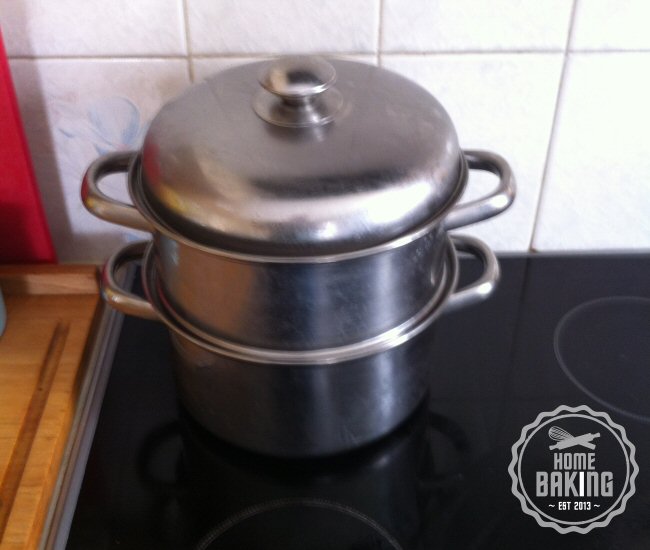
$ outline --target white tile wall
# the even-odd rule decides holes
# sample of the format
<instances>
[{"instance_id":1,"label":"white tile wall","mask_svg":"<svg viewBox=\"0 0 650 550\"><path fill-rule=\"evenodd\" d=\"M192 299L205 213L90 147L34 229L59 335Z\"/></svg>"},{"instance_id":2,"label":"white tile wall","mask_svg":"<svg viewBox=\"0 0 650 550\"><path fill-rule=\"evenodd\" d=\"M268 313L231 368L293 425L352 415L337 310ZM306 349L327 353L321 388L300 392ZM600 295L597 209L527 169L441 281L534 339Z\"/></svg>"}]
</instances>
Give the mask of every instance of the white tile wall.
<instances>
[{"instance_id":1,"label":"white tile wall","mask_svg":"<svg viewBox=\"0 0 650 550\"><path fill-rule=\"evenodd\" d=\"M194 82L198 82L211 75L219 72L225 69L242 64L258 61L265 58L257 57L201 57L192 59L192 70ZM377 64L377 56L369 54L349 55L341 55L333 54L329 57L351 60L369 64Z\"/></svg>"},{"instance_id":2,"label":"white tile wall","mask_svg":"<svg viewBox=\"0 0 650 550\"><path fill-rule=\"evenodd\" d=\"M595 50L620 49L624 50L645 49L650 49L650 2L646 0L578 0L576 7L575 20L571 43L573 49Z\"/></svg>"},{"instance_id":3,"label":"white tile wall","mask_svg":"<svg viewBox=\"0 0 650 550\"><path fill-rule=\"evenodd\" d=\"M182 6L182 0L57 0L0 0L0 17L8 56L42 56L179 55L186 54Z\"/></svg>"},{"instance_id":4,"label":"white tile wall","mask_svg":"<svg viewBox=\"0 0 650 550\"><path fill-rule=\"evenodd\" d=\"M264 58L232 56L234 57L208 57L194 58L192 61L192 73L194 82L199 82L209 76L238 65L259 61Z\"/></svg>"},{"instance_id":5,"label":"white tile wall","mask_svg":"<svg viewBox=\"0 0 650 550\"><path fill-rule=\"evenodd\" d=\"M322 51L360 53L372 52L376 50L379 13L379 0L275 0L266 2L257 0L188 0L189 33L192 52L198 54L238 54L312 52Z\"/></svg>"},{"instance_id":6,"label":"white tile wall","mask_svg":"<svg viewBox=\"0 0 650 550\"><path fill-rule=\"evenodd\" d=\"M606 249L629 248L650 248L650 61L650 53L606 53L602 54L572 54L569 60L552 152L549 160L548 173L534 243L535 249L572 250L590 248Z\"/></svg>"},{"instance_id":7,"label":"white tile wall","mask_svg":"<svg viewBox=\"0 0 650 550\"><path fill-rule=\"evenodd\" d=\"M505 213L493 219L462 230L483 237L492 246L500 250L526 250L530 244L552 122L562 63L562 54L481 54L477 55L395 56L386 54L382 59L385 67L395 70L416 81L432 92L448 111L456 127L462 147L468 149L488 149L499 153L510 162L518 182L518 194L514 205ZM468 198L474 198L494 185L494 177L471 171L468 188Z\"/></svg>"},{"instance_id":8,"label":"white tile wall","mask_svg":"<svg viewBox=\"0 0 650 550\"><path fill-rule=\"evenodd\" d=\"M538 250L620 248L649 248L650 170L646 135L650 122L650 32L650 2L643 0L493 0L268 0L111 0L0 0L0 19L40 187L61 260L100 260L129 234L87 214L79 201L79 180L85 165L102 151L136 146L145 125L163 102L190 84L228 66L277 54L315 52L346 56L399 71L432 91L450 112L464 148L487 148L499 152L512 163L520 188L515 206L501 217L465 230L483 237L499 250ZM476 196L493 184L493 178L473 173L468 196ZM115 194L123 184L113 178L107 185Z\"/></svg>"},{"instance_id":9,"label":"white tile wall","mask_svg":"<svg viewBox=\"0 0 650 550\"><path fill-rule=\"evenodd\" d=\"M163 103L184 89L189 83L186 62L178 60L17 60L10 62L15 86L46 213L60 260L102 260L132 233L120 227L99 220L87 212L80 202L80 182L87 165L101 154L111 151L137 148L149 122ZM106 182L107 192L121 198L126 199L124 179L116 176Z\"/></svg>"},{"instance_id":10,"label":"white tile wall","mask_svg":"<svg viewBox=\"0 0 650 550\"><path fill-rule=\"evenodd\" d=\"M563 50L566 42L572 3L567 0L520 0L515 2L511 0L492 0L488 1L466 0L384 0L383 46L386 51L406 51L411 52L430 51L505 50Z\"/></svg>"}]
</instances>

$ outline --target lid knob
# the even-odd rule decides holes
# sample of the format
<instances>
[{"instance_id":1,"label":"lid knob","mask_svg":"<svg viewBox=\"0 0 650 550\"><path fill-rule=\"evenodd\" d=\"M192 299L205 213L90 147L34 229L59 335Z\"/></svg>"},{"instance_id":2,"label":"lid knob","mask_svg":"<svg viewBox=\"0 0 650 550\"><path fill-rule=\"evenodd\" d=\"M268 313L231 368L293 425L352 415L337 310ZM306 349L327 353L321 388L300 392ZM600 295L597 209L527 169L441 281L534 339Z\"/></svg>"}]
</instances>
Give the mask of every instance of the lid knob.
<instances>
[{"instance_id":1,"label":"lid knob","mask_svg":"<svg viewBox=\"0 0 650 550\"><path fill-rule=\"evenodd\" d=\"M336 79L336 73L334 67L323 58L312 56L293 56L282 58L272 63L261 76L260 83L266 90L284 99L307 99L323 92L332 86Z\"/></svg>"},{"instance_id":2,"label":"lid knob","mask_svg":"<svg viewBox=\"0 0 650 550\"><path fill-rule=\"evenodd\" d=\"M267 122L280 126L293 127L319 126L331 122L343 103L340 93L332 87L336 79L336 72L333 66L320 56L287 56L268 64L258 80L264 89L255 98L253 107L256 113Z\"/></svg>"}]
</instances>

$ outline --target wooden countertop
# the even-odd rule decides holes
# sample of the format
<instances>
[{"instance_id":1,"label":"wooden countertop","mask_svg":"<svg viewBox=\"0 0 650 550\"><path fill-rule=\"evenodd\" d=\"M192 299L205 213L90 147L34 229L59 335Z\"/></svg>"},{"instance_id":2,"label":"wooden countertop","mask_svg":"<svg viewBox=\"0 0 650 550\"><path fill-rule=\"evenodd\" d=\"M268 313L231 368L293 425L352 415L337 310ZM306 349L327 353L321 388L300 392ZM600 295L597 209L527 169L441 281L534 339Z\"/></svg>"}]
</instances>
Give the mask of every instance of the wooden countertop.
<instances>
[{"instance_id":1,"label":"wooden countertop","mask_svg":"<svg viewBox=\"0 0 650 550\"><path fill-rule=\"evenodd\" d=\"M99 298L95 266L0 266L0 283L7 310L6 332L0 337L0 550L34 548L38 545L76 408L84 361L84 356L98 310Z\"/></svg>"}]
</instances>

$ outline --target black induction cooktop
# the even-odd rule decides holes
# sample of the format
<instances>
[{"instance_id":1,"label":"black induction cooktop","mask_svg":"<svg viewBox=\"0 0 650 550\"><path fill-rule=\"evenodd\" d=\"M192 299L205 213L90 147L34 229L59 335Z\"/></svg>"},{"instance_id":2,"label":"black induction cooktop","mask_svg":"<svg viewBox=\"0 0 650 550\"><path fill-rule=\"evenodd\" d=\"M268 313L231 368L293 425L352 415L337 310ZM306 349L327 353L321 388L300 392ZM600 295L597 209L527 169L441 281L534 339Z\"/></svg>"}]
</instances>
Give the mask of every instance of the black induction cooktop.
<instances>
[{"instance_id":1,"label":"black induction cooktop","mask_svg":"<svg viewBox=\"0 0 650 550\"><path fill-rule=\"evenodd\" d=\"M367 447L340 456L306 460L282 460L253 454L219 441L196 424L177 402L170 365L170 341L163 325L132 318L124 320L67 541L67 549L95 549L363 549L650 548L650 255L556 256L501 257L502 278L496 294L485 303L439 318L431 341L434 350L428 398L397 431ZM638 474L625 510L604 526L583 534L540 526L515 497L508 468L523 427L559 405L584 406L609 415L635 446ZM471 260L461 262L465 278L479 269Z\"/></svg>"}]
</instances>

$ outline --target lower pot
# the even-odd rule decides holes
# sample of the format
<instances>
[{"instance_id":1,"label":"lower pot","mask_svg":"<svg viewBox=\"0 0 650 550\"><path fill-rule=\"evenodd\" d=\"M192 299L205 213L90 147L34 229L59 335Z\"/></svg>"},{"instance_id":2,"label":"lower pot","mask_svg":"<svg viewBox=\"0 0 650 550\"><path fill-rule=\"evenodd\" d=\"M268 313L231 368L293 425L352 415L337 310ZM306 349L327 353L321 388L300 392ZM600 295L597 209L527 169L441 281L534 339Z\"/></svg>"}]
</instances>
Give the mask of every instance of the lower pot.
<instances>
[{"instance_id":1,"label":"lower pot","mask_svg":"<svg viewBox=\"0 0 650 550\"><path fill-rule=\"evenodd\" d=\"M164 304L156 301L157 274L148 256L144 263L142 275L148 302L121 290L115 282L114 272L124 261L143 255L145 242L125 247L107 262L102 277L102 294L109 303L118 309L131 313L141 311L143 317L151 318L152 310L170 329L175 355L175 375L181 400L196 420L214 434L232 443L254 451L285 457L300 457L334 454L364 445L388 433L409 416L424 397L433 363L431 356L431 330L434 320L443 312L484 299L492 292L499 275L496 259L490 249L479 240L454 236L447 246L442 282L418 324L402 329L398 327L376 338L337 348L302 351L269 350L238 345L219 346L188 331L164 309ZM458 275L456 248L467 251L479 257L484 265L483 276L468 288L455 291Z\"/></svg>"}]
</instances>

